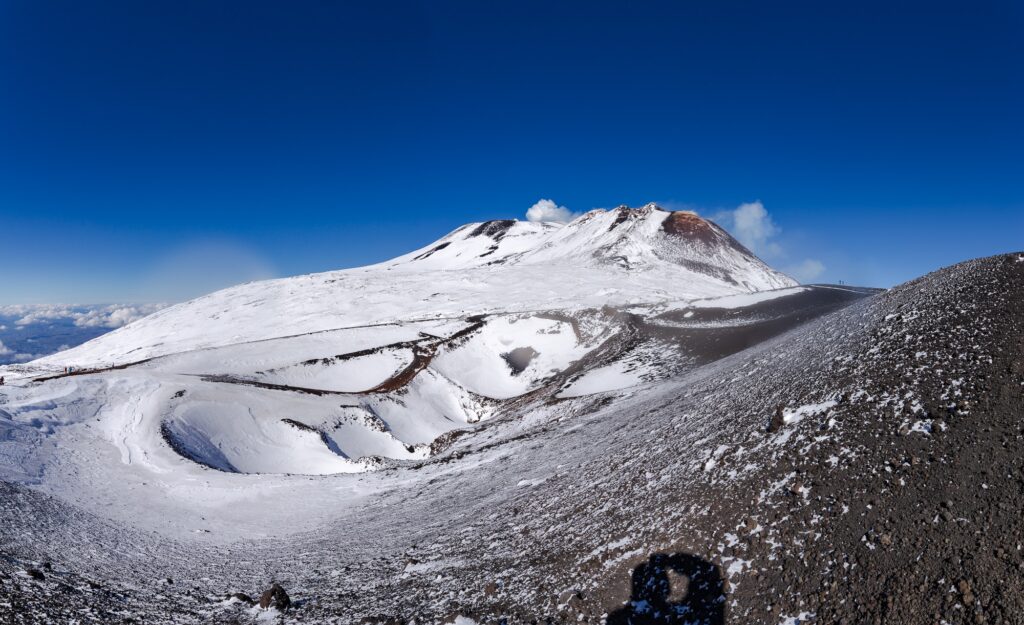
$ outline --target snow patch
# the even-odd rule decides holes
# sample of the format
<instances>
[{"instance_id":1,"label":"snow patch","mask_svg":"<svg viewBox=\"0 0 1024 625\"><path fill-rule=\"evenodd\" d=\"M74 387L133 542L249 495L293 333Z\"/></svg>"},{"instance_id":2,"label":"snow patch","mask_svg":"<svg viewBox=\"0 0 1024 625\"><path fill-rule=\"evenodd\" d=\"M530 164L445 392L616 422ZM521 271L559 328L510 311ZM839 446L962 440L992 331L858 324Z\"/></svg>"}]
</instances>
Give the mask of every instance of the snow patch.
<instances>
[{"instance_id":1,"label":"snow patch","mask_svg":"<svg viewBox=\"0 0 1024 625\"><path fill-rule=\"evenodd\" d=\"M570 398L625 389L643 383L642 375L650 370L646 367L625 361L619 361L609 365L588 371L559 392L557 396L561 398Z\"/></svg>"},{"instance_id":2,"label":"snow patch","mask_svg":"<svg viewBox=\"0 0 1024 625\"><path fill-rule=\"evenodd\" d=\"M835 400L829 400L824 402L804 405L794 408L785 408L783 411L783 420L786 425L797 424L806 417L821 414L829 410L839 403Z\"/></svg>"}]
</instances>

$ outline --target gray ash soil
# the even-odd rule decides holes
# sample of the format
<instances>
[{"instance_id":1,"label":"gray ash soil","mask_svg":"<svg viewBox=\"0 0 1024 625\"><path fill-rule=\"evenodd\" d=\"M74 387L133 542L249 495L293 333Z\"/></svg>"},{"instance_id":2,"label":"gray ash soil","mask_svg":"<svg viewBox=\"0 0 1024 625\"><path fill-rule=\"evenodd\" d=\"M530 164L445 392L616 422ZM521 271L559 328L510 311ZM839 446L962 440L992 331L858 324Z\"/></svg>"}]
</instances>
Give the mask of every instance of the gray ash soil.
<instances>
[{"instance_id":1,"label":"gray ash soil","mask_svg":"<svg viewBox=\"0 0 1024 625\"><path fill-rule=\"evenodd\" d=\"M843 308L869 295L878 294L877 289L817 285L806 288L805 292L736 309L708 308L684 309L664 313L643 324L646 335L671 341L698 365L706 364L754 346L816 318Z\"/></svg>"},{"instance_id":2,"label":"gray ash soil","mask_svg":"<svg viewBox=\"0 0 1024 625\"><path fill-rule=\"evenodd\" d=\"M963 263L846 306L737 353L652 385L602 397L539 402L520 415L480 427L425 464L382 471L399 486L377 493L315 532L215 546L179 542L112 524L20 486L5 485L0 494L0 605L1 622L251 622L261 615L243 603L222 601L231 592L257 596L278 580L291 598L292 608L274 618L287 623L452 623L459 614L481 623L777 623L803 621L823 623L1024 623L1024 525L1020 515L1024 484L1024 262L1012 255ZM24 573L50 561L42 581Z\"/></svg>"}]
</instances>

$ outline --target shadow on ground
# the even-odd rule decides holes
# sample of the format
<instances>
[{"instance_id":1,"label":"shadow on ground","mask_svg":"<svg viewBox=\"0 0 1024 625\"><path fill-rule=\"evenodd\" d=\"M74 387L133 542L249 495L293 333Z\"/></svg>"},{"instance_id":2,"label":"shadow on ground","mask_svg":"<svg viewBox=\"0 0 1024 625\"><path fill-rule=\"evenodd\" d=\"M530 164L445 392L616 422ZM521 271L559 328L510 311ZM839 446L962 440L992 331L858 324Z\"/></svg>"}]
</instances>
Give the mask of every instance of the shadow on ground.
<instances>
[{"instance_id":1,"label":"shadow on ground","mask_svg":"<svg viewBox=\"0 0 1024 625\"><path fill-rule=\"evenodd\" d=\"M694 555L656 553L633 571L631 600L627 605L611 614L608 619L608 625L723 625L725 621L725 594L724 581L718 566Z\"/></svg>"}]
</instances>

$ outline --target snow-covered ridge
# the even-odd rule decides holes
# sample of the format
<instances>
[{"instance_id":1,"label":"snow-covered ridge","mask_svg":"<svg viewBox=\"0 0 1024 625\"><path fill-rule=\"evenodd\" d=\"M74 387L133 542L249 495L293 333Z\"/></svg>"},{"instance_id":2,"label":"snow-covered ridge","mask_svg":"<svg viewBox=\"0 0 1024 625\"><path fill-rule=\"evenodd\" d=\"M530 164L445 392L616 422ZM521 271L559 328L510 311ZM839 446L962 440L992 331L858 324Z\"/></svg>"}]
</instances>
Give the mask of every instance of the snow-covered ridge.
<instances>
[{"instance_id":1,"label":"snow-covered ridge","mask_svg":"<svg viewBox=\"0 0 1024 625\"><path fill-rule=\"evenodd\" d=\"M580 267L608 264L629 268L640 268L651 264L666 263L687 266L693 271L711 275L726 282L733 282L742 292L790 286L795 282L766 265L719 226L689 211L667 211L652 203L639 208L620 207L610 210L598 209L591 211L564 225L504 220L467 224L428 246L379 265L394 270L457 269L495 265L527 265L569 261Z\"/></svg>"},{"instance_id":2,"label":"snow-covered ridge","mask_svg":"<svg viewBox=\"0 0 1024 625\"><path fill-rule=\"evenodd\" d=\"M396 259L367 267L243 284L173 306L73 349L37 361L37 365L50 368L111 366L192 350L390 322L463 317L468 315L624 306L715 297L795 286L795 281L767 266L718 226L689 212L669 212L651 204L642 207L592 211L565 225L504 220L465 225L432 244Z\"/></svg>"}]
</instances>

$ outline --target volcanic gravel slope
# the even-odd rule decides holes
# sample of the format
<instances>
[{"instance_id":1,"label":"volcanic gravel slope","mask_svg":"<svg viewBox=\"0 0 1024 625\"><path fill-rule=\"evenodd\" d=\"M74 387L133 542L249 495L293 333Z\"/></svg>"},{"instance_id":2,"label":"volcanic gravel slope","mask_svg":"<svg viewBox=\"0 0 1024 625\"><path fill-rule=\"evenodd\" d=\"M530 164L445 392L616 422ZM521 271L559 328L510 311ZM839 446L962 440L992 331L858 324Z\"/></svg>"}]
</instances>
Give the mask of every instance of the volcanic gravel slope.
<instances>
[{"instance_id":1,"label":"volcanic gravel slope","mask_svg":"<svg viewBox=\"0 0 1024 625\"><path fill-rule=\"evenodd\" d=\"M384 487L312 533L210 546L121 527L23 487L4 484L0 497L0 620L7 622L245 622L269 617L287 622L455 622L458 616L479 622L742 623L1024 623L1024 555L1020 504L1024 486L1024 256L1010 255L959 264L848 306L765 342L674 378L629 391L565 400L552 398L522 414L503 416L420 465L381 472ZM225 596L238 591L256 596L276 580L289 592L294 604L285 613L263 612ZM322 480L326 498L339 477L297 478ZM33 579L24 570L35 567L44 579Z\"/></svg>"}]
</instances>

